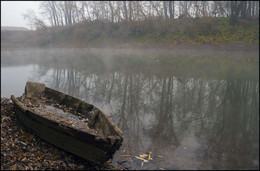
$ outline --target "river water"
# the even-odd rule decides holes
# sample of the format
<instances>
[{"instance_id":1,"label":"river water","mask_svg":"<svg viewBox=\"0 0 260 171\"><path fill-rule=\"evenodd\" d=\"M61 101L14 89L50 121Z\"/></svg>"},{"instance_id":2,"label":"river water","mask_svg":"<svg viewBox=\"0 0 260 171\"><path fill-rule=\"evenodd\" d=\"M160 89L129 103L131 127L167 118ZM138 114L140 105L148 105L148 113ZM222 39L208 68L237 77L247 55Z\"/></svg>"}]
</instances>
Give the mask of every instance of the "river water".
<instances>
[{"instance_id":1,"label":"river water","mask_svg":"<svg viewBox=\"0 0 260 171\"><path fill-rule=\"evenodd\" d=\"M158 50L154 49L138 50L110 49L27 49L23 50L1 50L1 97L20 96L24 92L24 88L27 81L43 82L49 87L66 93L95 105L108 115L123 132L124 138L123 144L113 157L112 162L127 169L174 169L178 170L189 169L259 169L259 52L206 51L186 50ZM151 159L146 162L135 157L151 153Z\"/></svg>"}]
</instances>

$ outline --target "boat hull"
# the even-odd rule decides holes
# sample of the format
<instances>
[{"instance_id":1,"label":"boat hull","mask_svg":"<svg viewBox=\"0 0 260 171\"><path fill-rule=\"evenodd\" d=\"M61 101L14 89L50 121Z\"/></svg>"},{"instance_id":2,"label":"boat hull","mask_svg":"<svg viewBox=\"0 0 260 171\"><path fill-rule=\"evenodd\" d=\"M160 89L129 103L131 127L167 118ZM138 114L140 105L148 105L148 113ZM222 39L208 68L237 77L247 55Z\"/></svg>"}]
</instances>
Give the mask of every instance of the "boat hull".
<instances>
[{"instance_id":1,"label":"boat hull","mask_svg":"<svg viewBox=\"0 0 260 171\"><path fill-rule=\"evenodd\" d=\"M102 164L111 158L116 151L122 145L123 138L120 134L113 136L111 135L106 137L97 135L84 131L75 128L69 125L63 125L53 120L43 117L36 112L29 109L22 104L18 99L13 96L10 97L14 103L14 110L18 118L22 124L26 127L30 129L34 132L40 137L50 143L64 150L81 157L87 160L97 164ZM101 116L103 117L98 119L102 120L106 120L107 123L112 122L106 116ZM93 116L95 118L102 117L98 115L105 115L100 111ZM116 126L112 124L111 129ZM100 122L96 125L99 126Z\"/></svg>"}]
</instances>

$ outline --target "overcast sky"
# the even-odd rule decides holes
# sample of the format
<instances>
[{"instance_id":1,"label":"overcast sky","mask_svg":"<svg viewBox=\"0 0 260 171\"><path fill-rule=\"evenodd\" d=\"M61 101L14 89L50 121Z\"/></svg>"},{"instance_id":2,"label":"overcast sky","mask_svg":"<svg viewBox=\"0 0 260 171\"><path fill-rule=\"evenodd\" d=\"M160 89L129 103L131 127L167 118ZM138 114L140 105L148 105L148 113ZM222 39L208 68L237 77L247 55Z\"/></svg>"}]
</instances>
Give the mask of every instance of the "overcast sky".
<instances>
[{"instance_id":1,"label":"overcast sky","mask_svg":"<svg viewBox=\"0 0 260 171\"><path fill-rule=\"evenodd\" d=\"M1 26L9 26L24 27L30 29L30 26L29 26L27 21L23 19L22 13L26 13L27 9L31 9L35 11L38 17L39 15L39 8L41 1L1 1Z\"/></svg>"}]
</instances>

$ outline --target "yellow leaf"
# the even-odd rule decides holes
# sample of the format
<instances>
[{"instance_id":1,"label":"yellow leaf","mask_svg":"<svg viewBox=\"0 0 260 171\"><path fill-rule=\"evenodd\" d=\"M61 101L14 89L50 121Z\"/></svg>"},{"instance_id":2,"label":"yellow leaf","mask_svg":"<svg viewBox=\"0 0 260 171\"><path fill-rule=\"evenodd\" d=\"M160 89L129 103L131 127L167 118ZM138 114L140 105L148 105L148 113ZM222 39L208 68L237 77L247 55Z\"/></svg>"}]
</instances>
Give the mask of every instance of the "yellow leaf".
<instances>
[{"instance_id":1,"label":"yellow leaf","mask_svg":"<svg viewBox=\"0 0 260 171\"><path fill-rule=\"evenodd\" d=\"M13 144L13 141L12 136L10 139Z\"/></svg>"},{"instance_id":2,"label":"yellow leaf","mask_svg":"<svg viewBox=\"0 0 260 171\"><path fill-rule=\"evenodd\" d=\"M151 153L149 153L148 161L149 160L151 160Z\"/></svg>"},{"instance_id":3,"label":"yellow leaf","mask_svg":"<svg viewBox=\"0 0 260 171\"><path fill-rule=\"evenodd\" d=\"M145 154L141 154L140 156L141 158L145 158L149 155Z\"/></svg>"},{"instance_id":4,"label":"yellow leaf","mask_svg":"<svg viewBox=\"0 0 260 171\"><path fill-rule=\"evenodd\" d=\"M135 156L136 158L144 161L145 162L149 162L149 161L139 157Z\"/></svg>"},{"instance_id":5,"label":"yellow leaf","mask_svg":"<svg viewBox=\"0 0 260 171\"><path fill-rule=\"evenodd\" d=\"M122 156L132 156L130 155L119 155Z\"/></svg>"},{"instance_id":6,"label":"yellow leaf","mask_svg":"<svg viewBox=\"0 0 260 171\"><path fill-rule=\"evenodd\" d=\"M21 129L20 129L22 134L24 134L24 131Z\"/></svg>"}]
</instances>

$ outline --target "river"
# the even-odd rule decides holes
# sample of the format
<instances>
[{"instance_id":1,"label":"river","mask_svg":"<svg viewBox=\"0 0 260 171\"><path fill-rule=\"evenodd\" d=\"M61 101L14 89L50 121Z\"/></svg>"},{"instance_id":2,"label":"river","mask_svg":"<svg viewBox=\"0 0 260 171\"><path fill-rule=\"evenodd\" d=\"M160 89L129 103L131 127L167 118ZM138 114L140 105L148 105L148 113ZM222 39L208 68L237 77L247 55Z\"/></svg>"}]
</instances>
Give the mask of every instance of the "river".
<instances>
[{"instance_id":1,"label":"river","mask_svg":"<svg viewBox=\"0 0 260 171\"><path fill-rule=\"evenodd\" d=\"M123 132L124 138L123 144L113 157L112 162L128 169L172 169L176 170L191 169L259 169L259 52L228 51L178 50L174 49L158 50L154 49L136 50L110 49L50 49L1 50L1 97L20 96L24 92L24 88L27 81L43 82L49 87L66 93L95 105L108 115ZM135 157L150 153L152 159L145 162Z\"/></svg>"}]
</instances>

